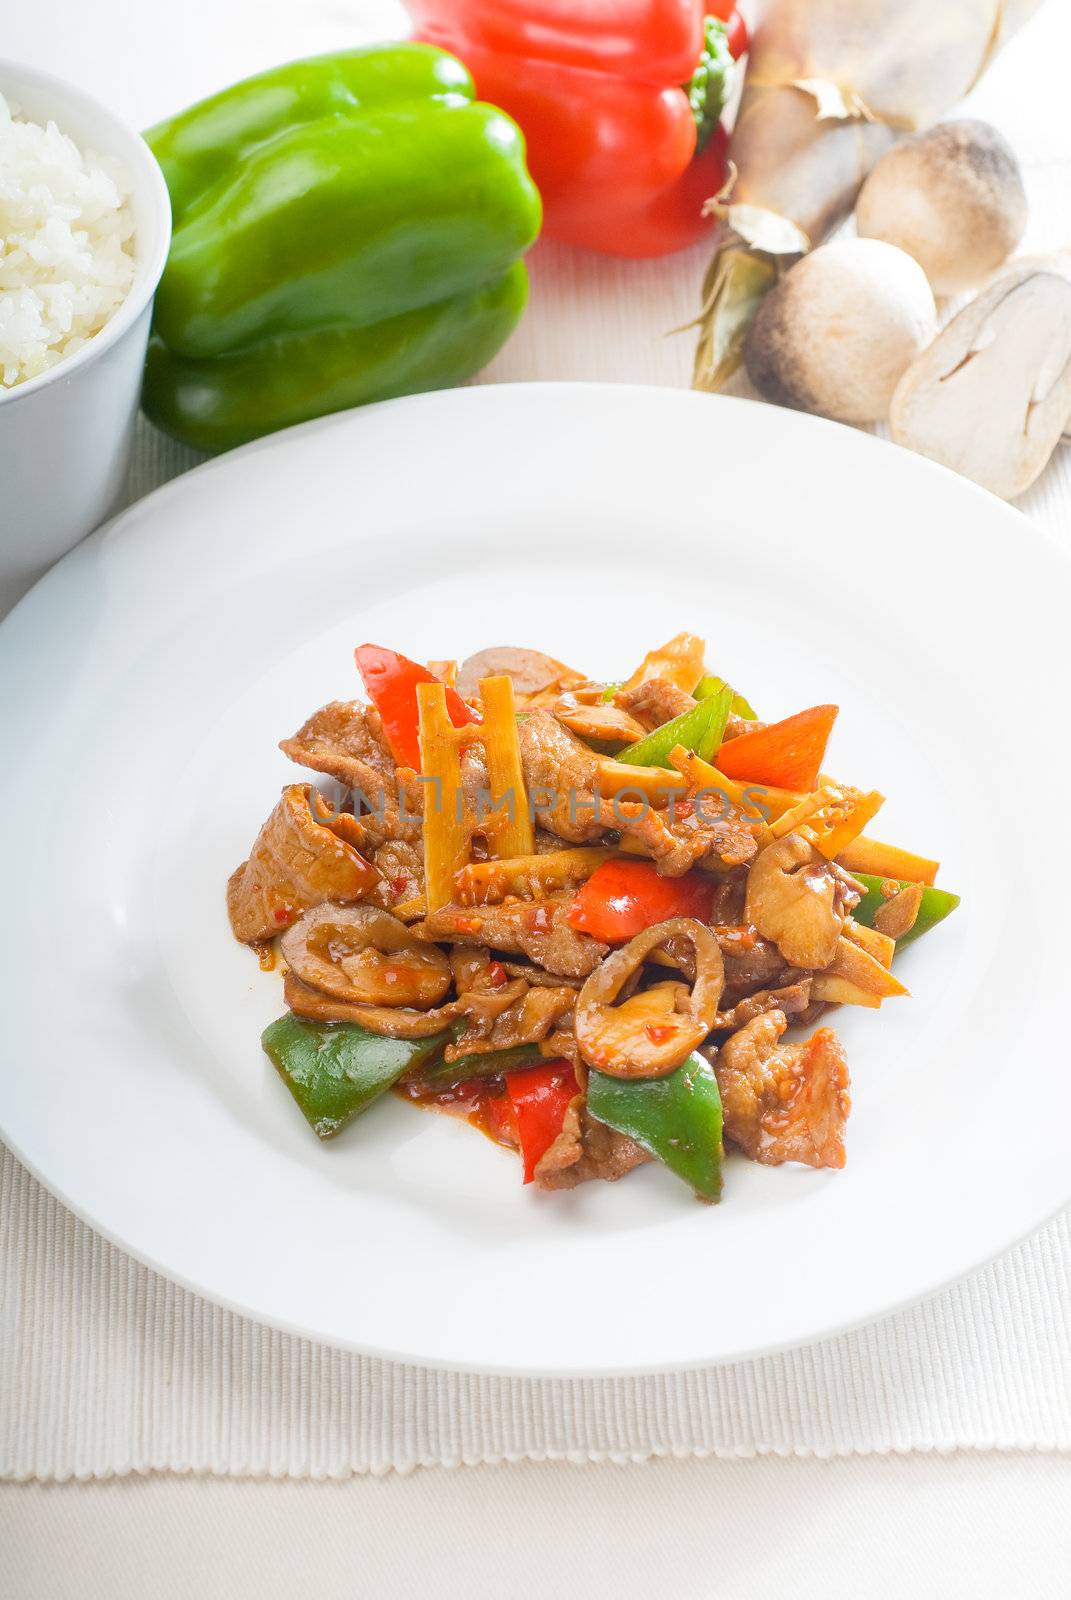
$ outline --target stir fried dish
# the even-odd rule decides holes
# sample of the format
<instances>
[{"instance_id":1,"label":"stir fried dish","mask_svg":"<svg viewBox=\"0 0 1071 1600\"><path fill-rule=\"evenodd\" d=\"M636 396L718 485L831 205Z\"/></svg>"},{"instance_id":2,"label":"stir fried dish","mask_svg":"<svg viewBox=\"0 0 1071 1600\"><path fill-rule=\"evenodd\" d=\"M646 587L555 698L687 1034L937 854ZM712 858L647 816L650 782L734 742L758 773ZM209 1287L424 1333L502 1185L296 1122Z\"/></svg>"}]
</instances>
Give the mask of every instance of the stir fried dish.
<instances>
[{"instance_id":1,"label":"stir fried dish","mask_svg":"<svg viewBox=\"0 0 1071 1600\"><path fill-rule=\"evenodd\" d=\"M417 662L370 643L354 652L368 700L333 701L320 709L280 748L320 781L288 784L226 889L232 932L282 974L286 1014L264 1031L263 1046L317 1135L328 1139L390 1089L414 1104L460 1115L522 1159L524 1182L555 1191L660 1161L707 1202L720 1198L724 1143L759 1163L843 1167L850 1100L847 1058L825 1015L840 1004L876 1009L908 992L893 970L895 952L949 915L959 898L934 886L938 864L867 833L884 797L831 777L822 770L838 707L812 706L766 724L728 683L708 671L703 640L685 632L649 653L622 682L602 683L534 649L488 648L464 661Z\"/></svg>"}]
</instances>

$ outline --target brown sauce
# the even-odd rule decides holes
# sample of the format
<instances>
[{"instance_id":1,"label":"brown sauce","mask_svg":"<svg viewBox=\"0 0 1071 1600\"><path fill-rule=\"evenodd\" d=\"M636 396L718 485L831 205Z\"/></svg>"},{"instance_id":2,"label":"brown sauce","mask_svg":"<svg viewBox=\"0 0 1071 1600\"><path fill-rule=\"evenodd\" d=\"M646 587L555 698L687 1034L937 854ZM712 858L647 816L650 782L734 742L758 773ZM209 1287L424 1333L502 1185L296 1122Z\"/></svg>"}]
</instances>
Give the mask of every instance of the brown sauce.
<instances>
[{"instance_id":1,"label":"brown sauce","mask_svg":"<svg viewBox=\"0 0 1071 1600\"><path fill-rule=\"evenodd\" d=\"M514 1130L512 1109L503 1079L493 1076L466 1080L461 1083L443 1088L416 1083L396 1085L394 1091L400 1098L427 1109L457 1116L479 1130L495 1143L516 1151L518 1144Z\"/></svg>"},{"instance_id":2,"label":"brown sauce","mask_svg":"<svg viewBox=\"0 0 1071 1600\"><path fill-rule=\"evenodd\" d=\"M273 938L251 942L250 947L257 956L260 968L264 971L271 971L275 970L277 958L276 948Z\"/></svg>"}]
</instances>

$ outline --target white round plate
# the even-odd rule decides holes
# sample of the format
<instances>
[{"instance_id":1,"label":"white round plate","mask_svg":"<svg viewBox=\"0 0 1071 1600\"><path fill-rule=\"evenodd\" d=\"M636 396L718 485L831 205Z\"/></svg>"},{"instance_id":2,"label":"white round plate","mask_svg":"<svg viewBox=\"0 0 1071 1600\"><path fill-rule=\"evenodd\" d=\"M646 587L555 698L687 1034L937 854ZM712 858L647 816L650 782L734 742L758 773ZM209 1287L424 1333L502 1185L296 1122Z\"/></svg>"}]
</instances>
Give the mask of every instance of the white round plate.
<instances>
[{"instance_id":1,"label":"white round plate","mask_svg":"<svg viewBox=\"0 0 1071 1600\"><path fill-rule=\"evenodd\" d=\"M397 401L306 426L211 463L149 497L61 562L0 628L1 737L10 765L0 804L7 896L0 959L6 990L0 1134L63 1201L109 1238L170 1277L263 1321L366 1352L437 1366L545 1374L627 1372L721 1361L826 1335L925 1294L1002 1250L1069 1199L1062 1002L1066 981L1060 867L1041 845L1047 799L1071 793L1064 715L1071 582L1065 557L1016 512L924 460L848 429L751 403L648 388L537 385L475 388ZM877 833L944 862L940 881L963 894L961 910L904 954L898 967L914 998L836 1015L854 1084L846 1170L767 1169L730 1157L721 1206L703 1207L660 1166L556 1196L522 1187L518 1162L459 1122L386 1099L326 1147L315 1140L259 1046L261 1028L282 1010L280 982L230 937L223 887L293 769L275 746L319 704L359 694L351 647L370 638L424 660L509 641L541 648L599 675L623 676L648 648L684 627L708 638L708 659L772 718L820 701L841 704L829 768L889 796Z\"/></svg>"}]
</instances>

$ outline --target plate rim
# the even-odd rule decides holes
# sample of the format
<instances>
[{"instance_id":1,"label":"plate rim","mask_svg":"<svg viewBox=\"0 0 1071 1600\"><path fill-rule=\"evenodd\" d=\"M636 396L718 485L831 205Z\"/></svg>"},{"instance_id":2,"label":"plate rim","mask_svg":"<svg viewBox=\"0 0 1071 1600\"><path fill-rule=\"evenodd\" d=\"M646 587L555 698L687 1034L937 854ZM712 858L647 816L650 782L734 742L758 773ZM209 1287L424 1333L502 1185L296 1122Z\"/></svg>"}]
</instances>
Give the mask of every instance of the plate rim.
<instances>
[{"instance_id":1,"label":"plate rim","mask_svg":"<svg viewBox=\"0 0 1071 1600\"><path fill-rule=\"evenodd\" d=\"M1030 1225L956 1273L888 1303L884 1309L828 1325L819 1332L712 1355L654 1363L540 1367L523 1364L454 1361L415 1352L384 1348L358 1338L328 1337L285 1317L266 1316L161 1264L150 1255L131 1246L93 1218L26 1160L1 1127L2 1142L44 1190L113 1248L185 1292L270 1331L387 1364L413 1366L437 1372L492 1379L534 1381L626 1380L695 1372L767 1359L845 1336L914 1309L996 1263L1049 1224L1067 1208L1068 1200L1059 1203L1036 1223Z\"/></svg>"},{"instance_id":2,"label":"plate rim","mask_svg":"<svg viewBox=\"0 0 1071 1600\"><path fill-rule=\"evenodd\" d=\"M700 1370L761 1358L845 1334L916 1306L1003 1256L1061 1212L1071 1199L1071 1180L1067 1194L1038 1219L1012 1230L951 1275L941 1274L913 1293L884 1302L879 1309L823 1326L818 1331L745 1348L666 1362L540 1367L514 1363L463 1362L382 1346L358 1338L324 1334L283 1316L267 1315L176 1270L126 1241L121 1232L102 1223L34 1160L29 1159L6 1127L0 1126L0 1137L43 1188L110 1245L181 1288L254 1323L294 1336L384 1361L499 1378L514 1377L530 1379L621 1378ZM0 624L0 649L10 631L11 620L30 607L49 603L39 597L50 593L55 573L80 559L80 554L139 518L142 510L187 492L187 480L200 483L216 469L228 470L267 450L284 449L299 438L341 427L359 426L365 417L399 407L412 408L449 397L455 403L484 403L498 391L606 391L633 396L652 406L683 401L740 410L762 402L647 385L553 380L529 383L488 384L402 397L299 424L198 464L130 504L86 538L39 581ZM903 458L905 471L931 472L1015 516L1027 537L1047 545L1071 572L1071 556L1054 534L1019 510L941 466L874 435L825 419L765 406L793 426L848 435ZM131 532L138 539L152 537L149 527Z\"/></svg>"},{"instance_id":3,"label":"plate rim","mask_svg":"<svg viewBox=\"0 0 1071 1600\"><path fill-rule=\"evenodd\" d=\"M201 460L119 509L59 558L0 620L0 642L10 621L37 593L50 587L54 575L81 553L122 528L147 506L157 504L206 477L260 453L274 450L300 438L351 424L398 407L411 408L449 396L481 396L500 391L598 391L656 398L661 404L665 397L738 410L757 407L795 425L853 439L909 461L908 471L921 470L958 485L960 490L1011 514L1071 563L1071 558L1051 530L1008 501L944 465L866 429L760 399L659 385L595 380L559 379L476 382L452 388L427 390L357 406L294 424ZM138 419L152 428L140 414Z\"/></svg>"}]
</instances>

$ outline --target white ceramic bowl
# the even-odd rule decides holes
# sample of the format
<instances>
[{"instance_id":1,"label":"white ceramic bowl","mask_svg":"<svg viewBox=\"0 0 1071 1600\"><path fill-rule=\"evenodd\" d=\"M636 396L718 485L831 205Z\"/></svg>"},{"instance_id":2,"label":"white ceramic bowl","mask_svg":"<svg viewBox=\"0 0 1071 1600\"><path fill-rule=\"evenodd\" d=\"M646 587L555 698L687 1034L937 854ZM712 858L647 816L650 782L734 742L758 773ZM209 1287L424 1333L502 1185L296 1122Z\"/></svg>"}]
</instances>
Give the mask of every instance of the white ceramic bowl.
<instances>
[{"instance_id":1,"label":"white ceramic bowl","mask_svg":"<svg viewBox=\"0 0 1071 1600\"><path fill-rule=\"evenodd\" d=\"M46 372L10 389L0 389L0 617L48 568L112 511L126 470L137 409L153 296L167 258L171 227L169 198L161 170L141 136L83 91L41 72L0 59L0 90L27 118L43 124L52 121L80 147L120 159L130 179L135 220L136 274L128 297L105 327L79 351Z\"/></svg>"}]
</instances>

